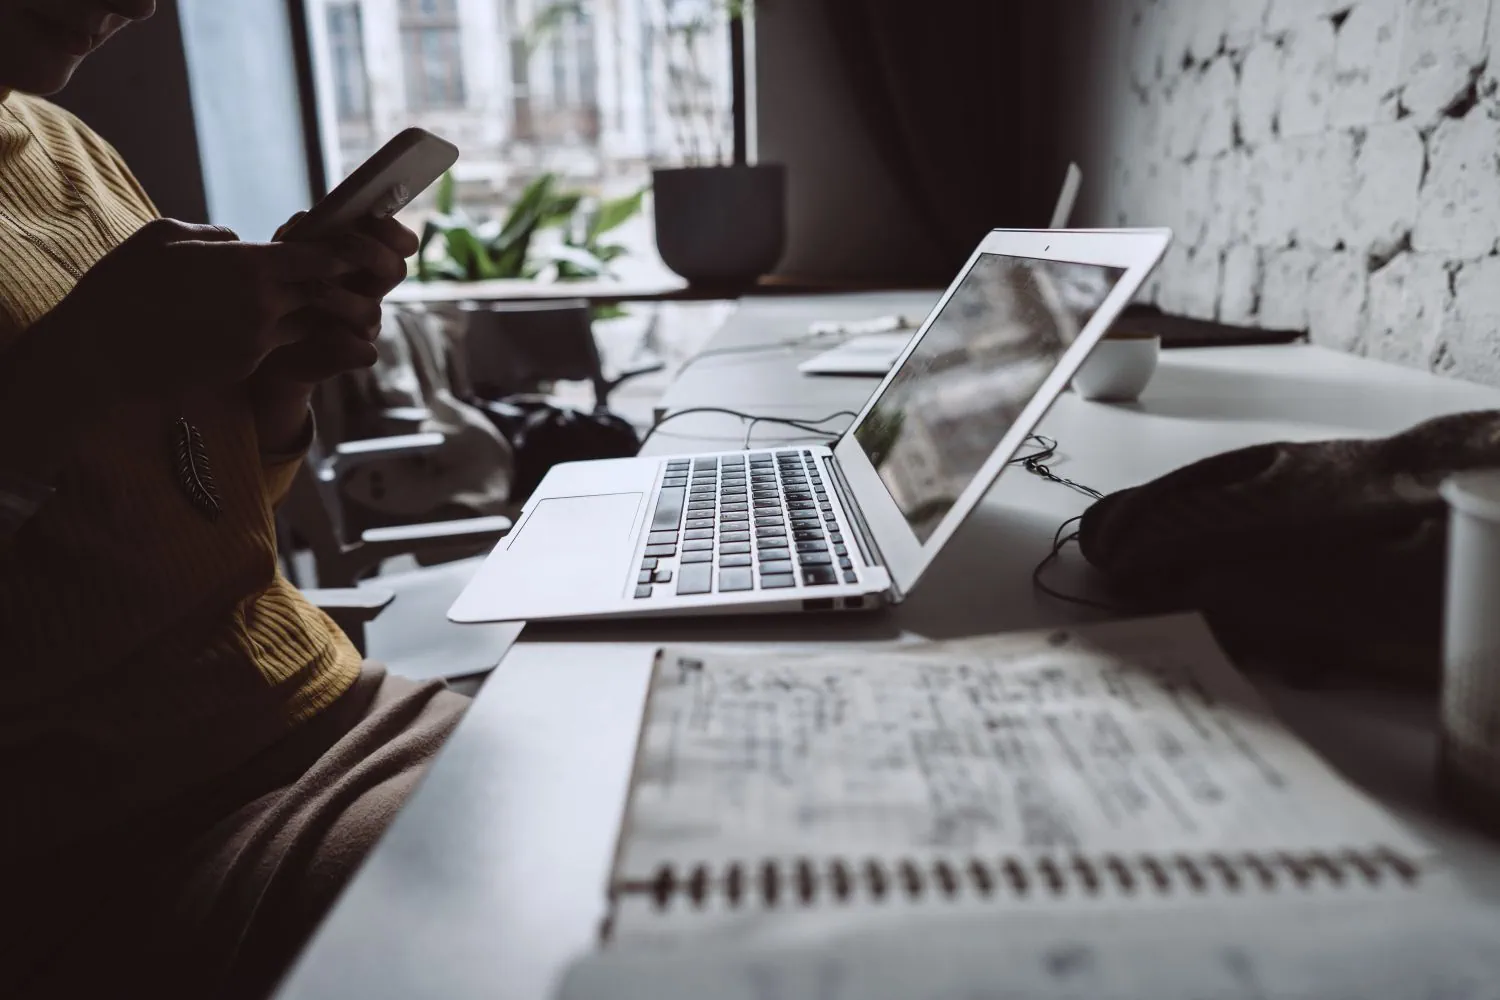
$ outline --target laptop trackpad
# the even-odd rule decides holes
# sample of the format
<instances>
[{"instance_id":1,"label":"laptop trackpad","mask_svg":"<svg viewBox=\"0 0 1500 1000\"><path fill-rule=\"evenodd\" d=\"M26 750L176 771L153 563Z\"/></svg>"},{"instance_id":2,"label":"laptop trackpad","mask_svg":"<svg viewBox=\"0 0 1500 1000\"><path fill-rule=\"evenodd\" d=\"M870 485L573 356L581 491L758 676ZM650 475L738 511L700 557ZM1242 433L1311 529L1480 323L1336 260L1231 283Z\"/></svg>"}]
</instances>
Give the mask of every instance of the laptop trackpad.
<instances>
[{"instance_id":1,"label":"laptop trackpad","mask_svg":"<svg viewBox=\"0 0 1500 1000\"><path fill-rule=\"evenodd\" d=\"M512 567L524 567L525 585L538 594L587 593L599 586L602 593L616 594L620 585L620 574L627 561L642 496L640 492L544 499L538 503L507 548Z\"/></svg>"}]
</instances>

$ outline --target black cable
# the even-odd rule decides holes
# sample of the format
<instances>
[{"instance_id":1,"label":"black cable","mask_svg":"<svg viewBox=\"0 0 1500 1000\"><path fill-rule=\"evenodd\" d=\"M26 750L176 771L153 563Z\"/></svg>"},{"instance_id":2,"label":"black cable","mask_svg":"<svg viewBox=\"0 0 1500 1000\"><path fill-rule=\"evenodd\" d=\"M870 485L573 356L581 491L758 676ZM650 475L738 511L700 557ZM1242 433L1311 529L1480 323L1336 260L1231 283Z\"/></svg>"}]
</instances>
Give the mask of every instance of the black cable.
<instances>
[{"instance_id":1,"label":"black cable","mask_svg":"<svg viewBox=\"0 0 1500 1000\"><path fill-rule=\"evenodd\" d=\"M858 415L854 412L845 410L836 412L820 419L803 421L799 424L795 422L776 418L756 417L751 418L747 427L742 447L746 450L750 449L754 429L758 423L774 421L785 424L817 434L837 437L842 431L837 432L814 428L810 425L820 424L841 417L848 417L852 419Z\"/></svg>"},{"instance_id":2,"label":"black cable","mask_svg":"<svg viewBox=\"0 0 1500 1000\"><path fill-rule=\"evenodd\" d=\"M742 411L721 407L706 406L702 407L692 407L666 414L654 423L641 438L640 444L642 448L660 426L670 420L691 414L708 413L716 413L737 417L751 422L752 426L759 422L776 423L812 434L836 436L842 431L831 431L815 425L844 416L853 417L857 415L851 411L839 411L821 418L812 419L779 417L753 414Z\"/></svg>"},{"instance_id":3,"label":"black cable","mask_svg":"<svg viewBox=\"0 0 1500 1000\"><path fill-rule=\"evenodd\" d=\"M828 349L837 346L847 339L849 335L812 334L767 344L756 344L719 348L702 351L686 359L676 370L673 377L678 377L690 367L705 359L716 357L816 347L822 349Z\"/></svg>"},{"instance_id":4,"label":"black cable","mask_svg":"<svg viewBox=\"0 0 1500 1000\"><path fill-rule=\"evenodd\" d=\"M1036 444L1039 450L1026 455L1020 455L1013 458L1006 464L1017 464L1022 466L1029 472L1051 482L1066 486L1095 500L1102 499L1103 494L1099 491L1066 478L1057 476L1045 462L1057 454L1060 445L1056 440L1042 435L1033 433L1028 436L1027 440Z\"/></svg>"}]
</instances>

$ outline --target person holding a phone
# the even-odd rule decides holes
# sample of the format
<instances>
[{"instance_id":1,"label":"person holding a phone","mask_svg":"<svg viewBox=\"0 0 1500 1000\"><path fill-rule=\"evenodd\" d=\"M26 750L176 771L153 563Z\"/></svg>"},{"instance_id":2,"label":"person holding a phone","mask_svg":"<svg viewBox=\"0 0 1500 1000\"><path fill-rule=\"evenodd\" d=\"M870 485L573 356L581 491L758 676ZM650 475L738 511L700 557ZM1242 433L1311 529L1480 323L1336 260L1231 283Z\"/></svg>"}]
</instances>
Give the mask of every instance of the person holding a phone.
<instances>
[{"instance_id":1,"label":"person holding a phone","mask_svg":"<svg viewBox=\"0 0 1500 1000\"><path fill-rule=\"evenodd\" d=\"M382 296L402 278L417 238L394 220L365 219L351 229L305 241L250 243L223 229L164 220L114 150L79 121L40 97L62 89L81 60L132 22L152 15L155 0L0 0L0 790L0 879L12 915L0 972L0 996L266 996L468 704L438 684L405 683L364 662L346 637L279 575L272 517L313 434L307 404L317 382L373 362Z\"/></svg>"}]
</instances>

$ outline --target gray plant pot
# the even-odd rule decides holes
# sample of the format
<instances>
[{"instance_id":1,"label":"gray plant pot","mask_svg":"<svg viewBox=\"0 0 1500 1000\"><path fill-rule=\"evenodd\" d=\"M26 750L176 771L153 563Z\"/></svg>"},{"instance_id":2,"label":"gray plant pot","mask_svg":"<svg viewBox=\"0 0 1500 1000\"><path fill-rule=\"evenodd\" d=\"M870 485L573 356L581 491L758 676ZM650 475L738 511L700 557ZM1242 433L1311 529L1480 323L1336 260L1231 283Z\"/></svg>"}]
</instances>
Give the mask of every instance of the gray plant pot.
<instances>
[{"instance_id":1,"label":"gray plant pot","mask_svg":"<svg viewBox=\"0 0 1500 1000\"><path fill-rule=\"evenodd\" d=\"M656 241L663 261L676 273L694 285L747 284L772 271L781 260L785 244L786 183L784 166L777 164L660 169L653 171Z\"/></svg>"}]
</instances>

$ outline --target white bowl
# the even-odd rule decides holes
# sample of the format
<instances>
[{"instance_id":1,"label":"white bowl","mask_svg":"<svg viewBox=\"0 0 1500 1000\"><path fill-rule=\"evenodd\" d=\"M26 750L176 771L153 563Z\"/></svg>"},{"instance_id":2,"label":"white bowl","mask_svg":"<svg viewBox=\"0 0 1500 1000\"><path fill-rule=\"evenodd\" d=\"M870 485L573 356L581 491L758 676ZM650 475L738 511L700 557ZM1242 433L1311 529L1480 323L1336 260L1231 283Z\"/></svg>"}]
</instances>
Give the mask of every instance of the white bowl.
<instances>
[{"instance_id":1,"label":"white bowl","mask_svg":"<svg viewBox=\"0 0 1500 1000\"><path fill-rule=\"evenodd\" d=\"M1160 336L1128 334L1121 336L1107 336L1098 343L1073 377L1072 384L1076 392L1085 399L1097 401L1128 402L1137 399L1150 381L1157 366L1161 344Z\"/></svg>"}]
</instances>

